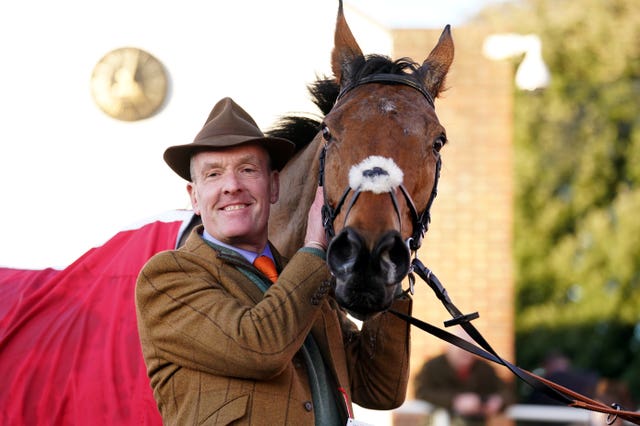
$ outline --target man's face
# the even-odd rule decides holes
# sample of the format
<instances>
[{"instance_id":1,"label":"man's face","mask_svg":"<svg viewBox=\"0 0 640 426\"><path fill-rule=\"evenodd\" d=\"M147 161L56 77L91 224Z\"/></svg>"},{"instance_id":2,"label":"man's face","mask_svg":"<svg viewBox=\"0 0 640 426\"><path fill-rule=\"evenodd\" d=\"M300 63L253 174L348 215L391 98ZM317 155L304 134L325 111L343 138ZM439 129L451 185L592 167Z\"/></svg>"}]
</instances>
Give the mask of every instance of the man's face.
<instances>
[{"instance_id":1,"label":"man's face","mask_svg":"<svg viewBox=\"0 0 640 426\"><path fill-rule=\"evenodd\" d=\"M187 187L194 211L201 216L205 230L215 238L230 245L255 252L261 251L267 243L268 233L268 218L271 204L278 200L279 182L278 172L270 169L268 152L258 145L240 145L222 150L201 152L194 155L192 159L192 182Z\"/></svg>"}]
</instances>

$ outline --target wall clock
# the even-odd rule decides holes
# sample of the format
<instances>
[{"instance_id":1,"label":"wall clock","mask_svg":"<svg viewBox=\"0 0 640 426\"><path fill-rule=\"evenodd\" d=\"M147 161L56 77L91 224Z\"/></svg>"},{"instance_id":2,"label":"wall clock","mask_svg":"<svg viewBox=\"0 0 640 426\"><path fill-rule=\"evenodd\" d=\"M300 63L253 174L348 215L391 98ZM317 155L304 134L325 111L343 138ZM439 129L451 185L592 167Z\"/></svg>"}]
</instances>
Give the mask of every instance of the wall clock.
<instances>
[{"instance_id":1,"label":"wall clock","mask_svg":"<svg viewBox=\"0 0 640 426\"><path fill-rule=\"evenodd\" d=\"M152 55L144 50L132 47L122 47L109 52L95 65L90 82L92 95L95 102L105 113L114 118L126 121L133 121L148 118L157 112L163 104L167 95L168 79L166 71L161 62Z\"/></svg>"}]
</instances>

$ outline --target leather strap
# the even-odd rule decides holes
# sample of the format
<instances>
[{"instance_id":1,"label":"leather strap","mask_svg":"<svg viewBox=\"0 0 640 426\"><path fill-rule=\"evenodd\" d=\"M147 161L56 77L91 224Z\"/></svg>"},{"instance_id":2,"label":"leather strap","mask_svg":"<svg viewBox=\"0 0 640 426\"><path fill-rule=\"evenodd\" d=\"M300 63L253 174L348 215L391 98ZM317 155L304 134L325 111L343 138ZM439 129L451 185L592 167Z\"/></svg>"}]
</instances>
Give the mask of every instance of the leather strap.
<instances>
[{"instance_id":1,"label":"leather strap","mask_svg":"<svg viewBox=\"0 0 640 426\"><path fill-rule=\"evenodd\" d=\"M470 321L479 317L478 313L463 314L451 301L445 289L432 271L425 267L419 259L415 258L412 263L412 271L410 275L410 282L414 279L411 275L414 272L422 278L432 289L453 318L445 323L447 327L453 325L460 325L479 346L478 346L444 330L397 311L391 310L389 312L426 332L447 342L492 362L505 366L515 375L529 385L561 403L570 406L608 414L607 423L612 424L618 417L640 426L640 412L626 411L620 405L615 403L610 406L585 396L512 364L499 356Z\"/></svg>"},{"instance_id":2,"label":"leather strap","mask_svg":"<svg viewBox=\"0 0 640 426\"><path fill-rule=\"evenodd\" d=\"M408 86L417 90L424 96L431 107L435 108L433 98L422 84L419 83L409 75L403 74L395 74L382 73L378 74L374 74L364 77L345 87L341 90L336 100L336 102L343 97L346 93L359 86L372 83L391 84L396 84Z\"/></svg>"}]
</instances>

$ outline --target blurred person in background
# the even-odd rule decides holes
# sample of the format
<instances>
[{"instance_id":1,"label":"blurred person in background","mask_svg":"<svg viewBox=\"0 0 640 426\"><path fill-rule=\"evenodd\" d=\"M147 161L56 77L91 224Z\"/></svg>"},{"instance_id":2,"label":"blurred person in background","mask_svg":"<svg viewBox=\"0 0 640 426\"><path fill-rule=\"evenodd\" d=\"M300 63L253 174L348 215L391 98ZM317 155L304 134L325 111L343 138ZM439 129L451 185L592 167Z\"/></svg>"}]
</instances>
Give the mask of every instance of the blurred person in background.
<instances>
[{"instance_id":1,"label":"blurred person in background","mask_svg":"<svg viewBox=\"0 0 640 426\"><path fill-rule=\"evenodd\" d=\"M438 407L446 409L451 417L452 425L477 426L485 425L513 402L513 395L506 383L499 378L491 365L475 355L453 345L449 344L444 353L425 362L415 379L415 398L426 401ZM469 341L469 336L460 328L456 333L457 336Z\"/></svg>"},{"instance_id":2,"label":"blurred person in background","mask_svg":"<svg viewBox=\"0 0 640 426\"><path fill-rule=\"evenodd\" d=\"M590 398L595 397L596 387L598 380L598 375L594 372L578 369L574 367L569 357L559 350L551 350L546 356L543 363L542 377L567 388ZM556 405L564 405L564 404L548 396L539 390L533 390L525 402L529 404Z\"/></svg>"}]
</instances>

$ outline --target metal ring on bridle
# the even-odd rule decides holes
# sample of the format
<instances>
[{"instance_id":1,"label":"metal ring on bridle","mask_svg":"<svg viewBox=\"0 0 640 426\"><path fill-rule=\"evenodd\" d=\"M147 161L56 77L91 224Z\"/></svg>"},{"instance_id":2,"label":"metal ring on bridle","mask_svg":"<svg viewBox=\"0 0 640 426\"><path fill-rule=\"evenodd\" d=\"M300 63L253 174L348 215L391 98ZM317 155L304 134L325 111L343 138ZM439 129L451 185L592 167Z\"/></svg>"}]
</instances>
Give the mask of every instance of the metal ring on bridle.
<instances>
[{"instance_id":1,"label":"metal ring on bridle","mask_svg":"<svg viewBox=\"0 0 640 426\"><path fill-rule=\"evenodd\" d=\"M611 425L617 420L618 416L618 414L611 413L607 413L606 421L607 425ZM613 403L612 402L611 407L618 411L620 411L622 407L621 406L621 405L617 403Z\"/></svg>"}]
</instances>

